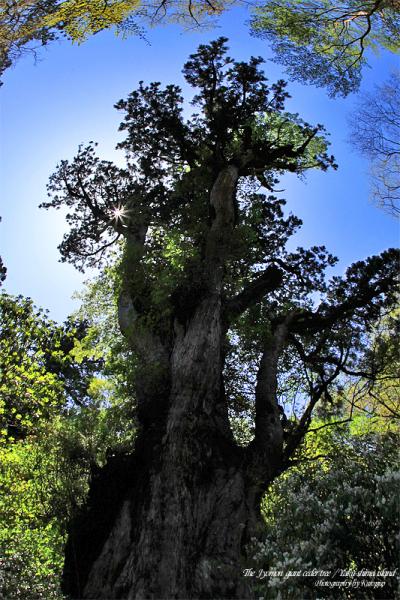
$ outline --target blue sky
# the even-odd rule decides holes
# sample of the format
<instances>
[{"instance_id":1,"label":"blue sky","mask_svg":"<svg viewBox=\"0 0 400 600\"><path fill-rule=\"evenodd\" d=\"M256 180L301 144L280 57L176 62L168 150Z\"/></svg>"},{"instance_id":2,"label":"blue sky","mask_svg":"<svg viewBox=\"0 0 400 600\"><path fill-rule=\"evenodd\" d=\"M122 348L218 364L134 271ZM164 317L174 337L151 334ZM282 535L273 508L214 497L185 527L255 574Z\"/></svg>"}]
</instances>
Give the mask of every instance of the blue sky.
<instances>
[{"instance_id":1,"label":"blue sky","mask_svg":"<svg viewBox=\"0 0 400 600\"><path fill-rule=\"evenodd\" d=\"M0 252L8 269L6 288L9 293L30 296L37 305L48 308L53 319L62 320L78 305L70 298L88 276L79 274L72 266L59 263L57 247L66 228L62 212L38 210L39 203L46 199L46 182L60 160L73 157L79 144L93 140L99 142L98 151L103 158L122 160L114 148L121 137L117 129L122 116L112 107L116 101L127 96L137 85L140 80L184 84L180 69L186 59L200 44L222 35L228 36L232 57L245 60L252 54L266 58L265 70L271 82L283 76L283 69L268 60L271 54L265 42L252 38L245 23L248 17L244 10L237 8L221 17L218 28L186 33L172 25L151 30L148 34L149 45L139 37L118 38L111 32L102 32L78 47L66 41L54 43L41 51L37 65L29 55L5 74L1 95L0 214L3 218L0 228ZM294 242L303 245L325 244L340 260L337 269L341 273L350 263L398 244L399 232L395 220L370 203L368 185L368 163L357 155L348 143L348 118L357 103L354 95L344 100L328 98L325 90L291 83L288 88L292 96L286 107L311 123L323 123L330 134L331 150L340 166L338 172L311 172L304 181L291 177L285 178L284 185L288 208L303 219L304 225ZM399 61L395 56L386 53L371 60L372 68L365 72L361 94L372 90L373 85L383 82Z\"/></svg>"}]
</instances>

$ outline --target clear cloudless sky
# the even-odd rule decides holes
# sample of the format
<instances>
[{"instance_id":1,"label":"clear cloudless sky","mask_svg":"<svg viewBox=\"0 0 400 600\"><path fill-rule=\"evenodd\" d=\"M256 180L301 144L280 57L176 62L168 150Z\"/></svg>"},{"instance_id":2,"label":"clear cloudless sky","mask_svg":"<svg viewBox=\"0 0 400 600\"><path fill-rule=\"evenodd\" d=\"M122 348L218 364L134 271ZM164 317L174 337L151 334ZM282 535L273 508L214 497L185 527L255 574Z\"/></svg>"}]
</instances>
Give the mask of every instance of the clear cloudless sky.
<instances>
[{"instance_id":1,"label":"clear cloudless sky","mask_svg":"<svg viewBox=\"0 0 400 600\"><path fill-rule=\"evenodd\" d=\"M93 140L99 142L98 151L103 158L120 162L124 157L113 149L122 136L117 129L123 115L113 108L114 103L137 87L139 80L181 84L189 99L193 92L185 86L181 72L182 65L197 46L221 35L228 37L231 57L244 60L255 54L266 59L265 70L271 83L284 75L281 67L270 61L271 53L266 42L251 37L247 23L249 16L243 8L235 8L221 17L215 29L187 32L173 25L152 29L147 34L149 44L137 37L119 38L109 31L98 34L79 46L65 40L51 44L40 52L37 65L29 55L5 74L0 94L1 108L0 253L8 269L5 287L8 293L30 296L37 305L49 309L52 318L61 321L78 306L72 295L91 274L79 274L72 266L60 262L57 247L66 228L62 211L40 211L37 206L46 199L46 182L60 160L73 157L79 144ZM398 228L395 220L369 202L368 163L357 155L347 141L349 136L348 117L355 109L357 98L353 95L346 99L329 99L325 90L290 82L289 89L292 96L286 107L312 124L323 123L330 134L331 149L339 165L339 171L309 173L304 181L288 176L282 185L288 209L302 218L305 224L293 243L304 246L325 244L340 260L335 270L341 274L350 263L398 244ZM364 73L361 95L383 82L399 62L395 55L383 54L371 57L371 68Z\"/></svg>"}]
</instances>

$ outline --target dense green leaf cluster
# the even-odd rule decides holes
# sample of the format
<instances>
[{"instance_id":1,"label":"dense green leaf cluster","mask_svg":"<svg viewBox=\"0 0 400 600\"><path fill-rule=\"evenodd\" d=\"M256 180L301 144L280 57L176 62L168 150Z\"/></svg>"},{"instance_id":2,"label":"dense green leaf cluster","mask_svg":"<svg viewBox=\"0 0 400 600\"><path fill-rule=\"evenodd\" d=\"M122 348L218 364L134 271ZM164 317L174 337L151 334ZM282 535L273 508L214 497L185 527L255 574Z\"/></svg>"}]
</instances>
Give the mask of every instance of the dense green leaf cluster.
<instances>
[{"instance_id":1,"label":"dense green leaf cluster","mask_svg":"<svg viewBox=\"0 0 400 600\"><path fill-rule=\"evenodd\" d=\"M282 572L257 581L257 591L269 598L360 598L383 598L396 597L397 577L399 547L398 532L400 474L396 468L398 437L393 434L371 433L353 434L354 427L342 426L338 428L325 428L309 434L305 448L299 456L303 461L274 483L265 498L262 508L267 528L265 538L255 549L256 567L267 572ZM325 582L359 581L359 586L330 588L317 584L321 579ZM387 570L393 571L391 576L362 576L363 568L369 572ZM362 582L381 582L383 588L362 587ZM358 576L344 573L349 571L360 572ZM330 572L328 576L320 576L321 571ZM312 456L322 456L317 460L312 460Z\"/></svg>"},{"instance_id":2,"label":"dense green leaf cluster","mask_svg":"<svg viewBox=\"0 0 400 600\"><path fill-rule=\"evenodd\" d=\"M35 432L39 423L49 420L69 405L82 405L88 400L88 381L100 366L100 362L84 357L76 357L77 349L86 329L85 322L69 320L63 327L50 320L43 310L35 308L31 300L21 297L13 297L4 292L0 297L0 360L1 364L0 389L1 394L0 405L2 429L2 436L22 438L29 433Z\"/></svg>"},{"instance_id":3,"label":"dense green leaf cluster","mask_svg":"<svg viewBox=\"0 0 400 600\"><path fill-rule=\"evenodd\" d=\"M5 0L1 0L0 5L0 74L14 63L20 56L29 51L34 52L37 46L45 45L50 41L55 39L57 32L53 29L49 29L44 22L44 18L52 13L55 9L57 5L57 0L21 0L15 1Z\"/></svg>"},{"instance_id":4,"label":"dense green leaf cluster","mask_svg":"<svg viewBox=\"0 0 400 600\"><path fill-rule=\"evenodd\" d=\"M122 363L109 358L110 329L104 326L101 336L88 300L86 312L93 320L82 321L81 315L62 326L50 320L44 311L35 308L31 300L2 293L1 297L0 328L0 414L2 426L0 440L0 583L2 597L6 600L60 600L62 596L59 588L67 523L86 497L92 468L105 462L107 453L131 446L135 431L132 413L128 409L127 393L122 385L118 386L121 374L116 365Z\"/></svg>"}]
</instances>

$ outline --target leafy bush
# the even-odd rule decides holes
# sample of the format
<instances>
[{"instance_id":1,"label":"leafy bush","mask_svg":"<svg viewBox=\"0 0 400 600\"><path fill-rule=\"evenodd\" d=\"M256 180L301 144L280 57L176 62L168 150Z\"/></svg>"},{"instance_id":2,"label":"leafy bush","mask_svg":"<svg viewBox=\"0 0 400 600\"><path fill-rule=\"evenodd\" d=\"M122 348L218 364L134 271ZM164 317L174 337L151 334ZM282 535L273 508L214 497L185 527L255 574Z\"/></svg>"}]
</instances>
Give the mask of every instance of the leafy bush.
<instances>
[{"instance_id":1,"label":"leafy bush","mask_svg":"<svg viewBox=\"0 0 400 600\"><path fill-rule=\"evenodd\" d=\"M262 509L267 526L266 538L255 545L255 560L258 570L282 572L284 576L259 578L256 585L257 591L268 599L281 598L290 599L332 597L332 589L315 585L322 576L303 576L314 569L331 572L328 579L342 581L349 577L340 577L340 570L367 571L394 570L398 567L399 545L399 506L400 474L396 467L398 456L396 437L393 433L352 436L347 428L327 434L319 444L329 450L326 458L302 463L274 482L264 500ZM339 588L334 591L334 598L372 597L394 598L396 594L396 577L375 577L371 580L385 582L383 589L362 588L362 594L354 588ZM299 576L288 576L289 571L304 574Z\"/></svg>"}]
</instances>

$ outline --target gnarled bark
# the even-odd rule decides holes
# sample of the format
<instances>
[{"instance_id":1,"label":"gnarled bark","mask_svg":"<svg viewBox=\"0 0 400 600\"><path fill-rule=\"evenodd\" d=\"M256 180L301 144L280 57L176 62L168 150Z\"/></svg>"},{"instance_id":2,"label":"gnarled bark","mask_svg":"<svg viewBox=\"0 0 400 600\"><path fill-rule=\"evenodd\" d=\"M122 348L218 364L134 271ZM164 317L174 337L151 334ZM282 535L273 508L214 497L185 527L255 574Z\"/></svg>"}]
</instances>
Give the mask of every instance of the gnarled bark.
<instances>
[{"instance_id":1,"label":"gnarled bark","mask_svg":"<svg viewBox=\"0 0 400 600\"><path fill-rule=\"evenodd\" d=\"M73 598L243 598L251 596L242 577L240 560L250 521L254 521L256 507L250 504L246 476L245 450L236 445L231 435L221 381L221 313L220 298L215 294L202 301L187 327L178 325L175 342L170 357L170 389L165 417L143 427L133 456L112 458L103 471L94 477L87 512L77 521L69 539L64 577L65 588Z\"/></svg>"}]
</instances>

